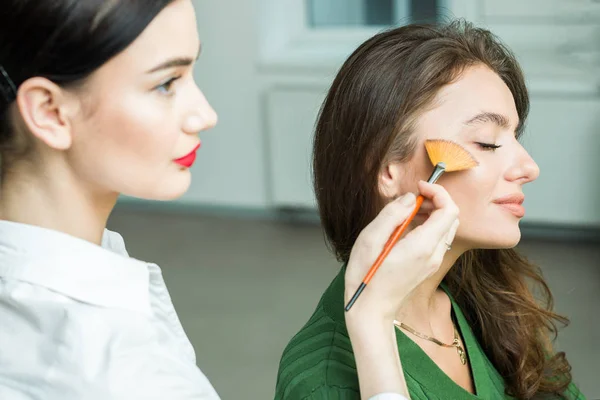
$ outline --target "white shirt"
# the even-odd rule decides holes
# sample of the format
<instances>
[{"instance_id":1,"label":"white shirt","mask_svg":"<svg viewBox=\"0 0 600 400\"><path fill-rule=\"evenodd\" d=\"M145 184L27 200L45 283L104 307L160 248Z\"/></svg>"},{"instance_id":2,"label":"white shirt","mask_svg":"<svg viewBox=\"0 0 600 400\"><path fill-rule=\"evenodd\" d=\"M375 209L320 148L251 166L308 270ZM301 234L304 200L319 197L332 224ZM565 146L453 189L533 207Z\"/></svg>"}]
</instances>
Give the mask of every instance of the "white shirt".
<instances>
[{"instance_id":1,"label":"white shirt","mask_svg":"<svg viewBox=\"0 0 600 400\"><path fill-rule=\"evenodd\" d=\"M383 393L374 396L369 399L370 400L408 400L407 398L402 395L394 393Z\"/></svg>"},{"instance_id":2,"label":"white shirt","mask_svg":"<svg viewBox=\"0 0 600 400\"><path fill-rule=\"evenodd\" d=\"M56 231L22 224L0 221L0 399L5 400L160 400L219 400L218 395L202 372L196 367L194 351L180 324L158 266L129 258L120 234L105 230L102 247Z\"/></svg>"}]
</instances>

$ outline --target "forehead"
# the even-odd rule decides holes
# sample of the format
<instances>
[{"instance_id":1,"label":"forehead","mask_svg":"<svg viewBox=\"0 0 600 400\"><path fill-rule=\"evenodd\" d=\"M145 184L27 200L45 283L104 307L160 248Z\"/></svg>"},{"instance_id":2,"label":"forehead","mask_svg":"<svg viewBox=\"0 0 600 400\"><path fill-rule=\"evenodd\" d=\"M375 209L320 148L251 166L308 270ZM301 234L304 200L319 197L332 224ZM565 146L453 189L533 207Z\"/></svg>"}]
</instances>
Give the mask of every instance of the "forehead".
<instances>
[{"instance_id":1,"label":"forehead","mask_svg":"<svg viewBox=\"0 0 600 400\"><path fill-rule=\"evenodd\" d=\"M200 44L195 13L191 0L175 0L163 9L132 44L122 53L112 60L123 71L128 69L133 70L147 70L168 59L179 57L188 57L195 58Z\"/></svg>"},{"instance_id":2,"label":"forehead","mask_svg":"<svg viewBox=\"0 0 600 400\"><path fill-rule=\"evenodd\" d=\"M518 122L518 115L512 94L507 86L498 75L485 66L475 66L467 69L453 82L441 89L436 96L430 109L424 113L419 120L419 125L428 128L427 137L439 136L439 131L456 132L460 130L466 120L482 112L490 112L508 117L510 126L515 128Z\"/></svg>"}]
</instances>

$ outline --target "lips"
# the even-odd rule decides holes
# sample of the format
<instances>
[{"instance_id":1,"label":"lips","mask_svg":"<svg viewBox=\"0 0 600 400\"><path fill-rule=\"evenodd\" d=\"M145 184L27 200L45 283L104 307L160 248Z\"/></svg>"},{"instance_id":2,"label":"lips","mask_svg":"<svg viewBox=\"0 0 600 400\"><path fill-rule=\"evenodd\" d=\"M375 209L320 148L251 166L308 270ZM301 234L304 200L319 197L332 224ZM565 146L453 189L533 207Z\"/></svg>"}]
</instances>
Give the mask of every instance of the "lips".
<instances>
[{"instance_id":1,"label":"lips","mask_svg":"<svg viewBox=\"0 0 600 400\"><path fill-rule=\"evenodd\" d=\"M499 198L493 201L493 203L508 211L518 218L522 218L525 214L525 209L522 205L525 198L523 194L519 193L515 193L510 195Z\"/></svg>"},{"instance_id":2,"label":"lips","mask_svg":"<svg viewBox=\"0 0 600 400\"><path fill-rule=\"evenodd\" d=\"M200 148L201 144L199 143L191 152L184 156L180 158L174 160L174 162L184 167L189 168L192 166L196 159L196 154L198 149Z\"/></svg>"}]
</instances>

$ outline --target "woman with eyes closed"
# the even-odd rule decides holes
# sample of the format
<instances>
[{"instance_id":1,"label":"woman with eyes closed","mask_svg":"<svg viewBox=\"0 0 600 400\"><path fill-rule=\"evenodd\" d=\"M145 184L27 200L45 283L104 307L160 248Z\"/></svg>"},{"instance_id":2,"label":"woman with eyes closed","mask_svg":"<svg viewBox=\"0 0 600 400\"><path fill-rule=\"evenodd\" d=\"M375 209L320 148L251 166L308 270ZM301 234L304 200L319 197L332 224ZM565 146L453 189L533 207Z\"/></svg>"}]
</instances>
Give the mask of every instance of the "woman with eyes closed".
<instances>
[{"instance_id":1,"label":"woman with eyes closed","mask_svg":"<svg viewBox=\"0 0 600 400\"><path fill-rule=\"evenodd\" d=\"M384 32L364 42L343 64L328 93L316 124L313 164L315 190L323 227L331 248L343 266L322 297L310 319L291 340L281 358L275 398L279 400L356 399L547 399L552 398L585 399L572 381L566 354L553 350L552 339L566 319L552 312L552 296L539 270L513 249L520 240L519 220L525 215L523 186L537 179L540 169L519 142L530 104L522 72L513 55L491 33L460 20L442 26L409 25ZM435 186L423 182L433 170L423 145L426 139L446 139L464 146L480 164L467 171L445 174ZM417 193L425 195L425 203L406 234L396 245L362 295L347 313L344 308L391 234L412 211Z\"/></svg>"},{"instance_id":2,"label":"woman with eyes closed","mask_svg":"<svg viewBox=\"0 0 600 400\"><path fill-rule=\"evenodd\" d=\"M194 9L191 0L5 0L0 15L0 369L0 400L219 399L214 389L196 365L195 353L175 313L158 265L129 258L121 236L104 228L119 194L158 200L169 200L183 195L190 183L190 169L200 144L199 133L214 126L218 118L193 80L193 65L200 48Z\"/></svg>"}]
</instances>

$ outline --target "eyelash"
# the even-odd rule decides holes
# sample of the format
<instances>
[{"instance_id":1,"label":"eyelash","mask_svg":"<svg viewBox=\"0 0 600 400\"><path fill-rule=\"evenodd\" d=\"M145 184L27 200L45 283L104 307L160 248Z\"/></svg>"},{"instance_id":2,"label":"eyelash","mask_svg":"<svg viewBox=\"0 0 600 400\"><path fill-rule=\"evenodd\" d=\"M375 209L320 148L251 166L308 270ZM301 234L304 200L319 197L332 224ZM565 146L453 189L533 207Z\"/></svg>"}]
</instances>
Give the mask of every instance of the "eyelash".
<instances>
[{"instance_id":1,"label":"eyelash","mask_svg":"<svg viewBox=\"0 0 600 400\"><path fill-rule=\"evenodd\" d=\"M476 142L476 144L480 146L483 150L490 151L494 151L499 148L503 146L499 145L498 145L491 143Z\"/></svg>"},{"instance_id":2,"label":"eyelash","mask_svg":"<svg viewBox=\"0 0 600 400\"><path fill-rule=\"evenodd\" d=\"M181 78L181 76L177 76L169 79L156 87L155 88L157 91L164 95L170 96L174 94L174 92L172 92L172 87L175 82L179 79Z\"/></svg>"}]
</instances>

